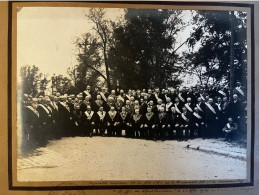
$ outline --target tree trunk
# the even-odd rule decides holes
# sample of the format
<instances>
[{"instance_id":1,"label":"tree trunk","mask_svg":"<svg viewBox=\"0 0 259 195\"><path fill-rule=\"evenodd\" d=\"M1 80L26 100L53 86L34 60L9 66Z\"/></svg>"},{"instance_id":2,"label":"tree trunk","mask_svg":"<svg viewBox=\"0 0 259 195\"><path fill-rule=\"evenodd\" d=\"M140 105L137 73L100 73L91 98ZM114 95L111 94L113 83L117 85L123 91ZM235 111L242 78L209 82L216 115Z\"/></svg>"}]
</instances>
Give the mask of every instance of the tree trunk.
<instances>
[{"instance_id":1,"label":"tree trunk","mask_svg":"<svg viewBox=\"0 0 259 195\"><path fill-rule=\"evenodd\" d=\"M233 98L234 82L234 28L233 23L234 11L231 11L230 17L231 27L231 35L230 52L230 99L232 102Z\"/></svg>"},{"instance_id":2,"label":"tree trunk","mask_svg":"<svg viewBox=\"0 0 259 195\"><path fill-rule=\"evenodd\" d=\"M109 68L107 60L106 49L106 43L104 46L104 51L103 49L104 55L104 60L106 72L107 80L106 80L109 93L111 91L111 87L110 78Z\"/></svg>"}]
</instances>

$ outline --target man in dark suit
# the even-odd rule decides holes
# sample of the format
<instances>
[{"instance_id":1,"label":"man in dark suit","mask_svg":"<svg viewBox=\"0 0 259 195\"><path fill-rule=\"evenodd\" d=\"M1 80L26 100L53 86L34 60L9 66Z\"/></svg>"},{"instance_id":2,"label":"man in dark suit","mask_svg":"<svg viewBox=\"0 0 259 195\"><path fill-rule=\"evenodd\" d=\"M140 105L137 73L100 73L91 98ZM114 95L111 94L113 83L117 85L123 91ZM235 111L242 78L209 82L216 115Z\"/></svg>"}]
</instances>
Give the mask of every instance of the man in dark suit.
<instances>
[{"instance_id":1,"label":"man in dark suit","mask_svg":"<svg viewBox=\"0 0 259 195\"><path fill-rule=\"evenodd\" d=\"M147 113L145 114L143 118L143 122L145 130L145 138L148 139L154 139L156 125L157 123L157 118L156 116L152 111L151 107L148 107L147 109Z\"/></svg>"},{"instance_id":2,"label":"man in dark suit","mask_svg":"<svg viewBox=\"0 0 259 195\"><path fill-rule=\"evenodd\" d=\"M106 92L106 88L102 88L102 91L99 93L101 97L102 101L107 103L108 93Z\"/></svg>"},{"instance_id":3,"label":"man in dark suit","mask_svg":"<svg viewBox=\"0 0 259 195\"><path fill-rule=\"evenodd\" d=\"M184 105L184 106L187 110L187 112L193 113L194 111L194 104L193 106L192 100L189 96L187 99L187 101Z\"/></svg>"},{"instance_id":4,"label":"man in dark suit","mask_svg":"<svg viewBox=\"0 0 259 195\"><path fill-rule=\"evenodd\" d=\"M138 138L143 138L143 131L142 133L143 125L143 118L142 113L141 115L139 109L135 109L135 111L131 119L132 128L131 132L132 130L133 137Z\"/></svg>"},{"instance_id":5,"label":"man in dark suit","mask_svg":"<svg viewBox=\"0 0 259 195\"><path fill-rule=\"evenodd\" d=\"M183 107L182 110L180 121L180 131L179 133L180 141L183 141L184 136L183 138L183 132L185 132L185 138L184 140L187 141L189 136L190 124L191 116L190 118L191 114L189 112L188 114L186 107Z\"/></svg>"},{"instance_id":6,"label":"man in dark suit","mask_svg":"<svg viewBox=\"0 0 259 195\"><path fill-rule=\"evenodd\" d=\"M84 128L85 131L86 129L86 134L84 135L89 135L91 138L93 134L93 129L96 128L96 114L92 110L90 106L87 106L87 110L82 114L82 121Z\"/></svg>"},{"instance_id":7,"label":"man in dark suit","mask_svg":"<svg viewBox=\"0 0 259 195\"><path fill-rule=\"evenodd\" d=\"M82 93L83 99L85 99L85 97L89 97L90 102L92 99L92 94L90 85L87 85L86 90L85 89Z\"/></svg>"},{"instance_id":8,"label":"man in dark suit","mask_svg":"<svg viewBox=\"0 0 259 195\"><path fill-rule=\"evenodd\" d=\"M208 103L206 103L205 116L205 120L207 125L207 129L206 132L208 137L210 138L217 137L218 125L218 111L217 107L214 103L212 98L209 98Z\"/></svg>"},{"instance_id":9,"label":"man in dark suit","mask_svg":"<svg viewBox=\"0 0 259 195\"><path fill-rule=\"evenodd\" d=\"M120 113L119 112L118 118L118 122L119 122L116 133L117 134L115 135L120 137L122 134L122 130L125 130L126 134L126 137L133 137L132 133L131 132L131 127L130 120L131 116L130 114L126 112L126 108L123 106Z\"/></svg>"},{"instance_id":10,"label":"man in dark suit","mask_svg":"<svg viewBox=\"0 0 259 195\"><path fill-rule=\"evenodd\" d=\"M171 107L171 111L169 115L169 119L168 122L169 122L168 127L169 138L174 139L174 132L175 130L175 134L178 141L180 141L180 122L181 114L176 111L175 107Z\"/></svg>"},{"instance_id":11,"label":"man in dark suit","mask_svg":"<svg viewBox=\"0 0 259 195\"><path fill-rule=\"evenodd\" d=\"M72 136L76 136L78 135L82 136L83 134L82 118L83 113L82 112L80 109L80 105L79 104L75 104L75 108L72 112L73 128Z\"/></svg>"},{"instance_id":12,"label":"man in dark suit","mask_svg":"<svg viewBox=\"0 0 259 195\"><path fill-rule=\"evenodd\" d=\"M245 88L240 84L242 83L238 81L236 84L236 86L234 90L234 92L238 97L238 98L241 102L245 102L246 100L246 93Z\"/></svg>"},{"instance_id":13,"label":"man in dark suit","mask_svg":"<svg viewBox=\"0 0 259 195\"><path fill-rule=\"evenodd\" d=\"M194 138L194 132L197 132L197 136L200 137L205 138L204 136L206 128L205 126L204 117L199 113L201 113L197 107L196 108L195 106L194 111L192 114L191 124L189 125L191 125L190 130L190 137L193 138Z\"/></svg>"},{"instance_id":14,"label":"man in dark suit","mask_svg":"<svg viewBox=\"0 0 259 195\"><path fill-rule=\"evenodd\" d=\"M71 135L71 131L73 124L72 118L69 106L66 103L66 97L64 96L60 96L60 100L58 104L57 104L59 112L58 119L59 124L61 131L59 136L69 136Z\"/></svg>"},{"instance_id":15,"label":"man in dark suit","mask_svg":"<svg viewBox=\"0 0 259 195\"><path fill-rule=\"evenodd\" d=\"M171 102L171 98L169 97L167 97L166 100L165 109L165 111L168 115L171 111L171 108L174 106L172 100Z\"/></svg>"},{"instance_id":16,"label":"man in dark suit","mask_svg":"<svg viewBox=\"0 0 259 195\"><path fill-rule=\"evenodd\" d=\"M29 101L27 104L23 109L22 116L22 127L21 144L22 152L26 152L30 147L35 145L35 141L36 142L42 138L38 136L39 130L40 132L39 125L39 112L37 111L38 103L38 99L36 98L32 98L31 104Z\"/></svg>"},{"instance_id":17,"label":"man in dark suit","mask_svg":"<svg viewBox=\"0 0 259 195\"><path fill-rule=\"evenodd\" d=\"M101 95L97 95L96 99L92 104L92 108L95 113L98 112L100 107L104 107L104 102L101 98Z\"/></svg>"},{"instance_id":18,"label":"man in dark suit","mask_svg":"<svg viewBox=\"0 0 259 195\"><path fill-rule=\"evenodd\" d=\"M117 128L118 128L119 122L119 118L118 114L119 115L115 109L115 108L113 105L110 110L109 112L108 110L107 119L107 131L108 136L115 136Z\"/></svg>"},{"instance_id":19,"label":"man in dark suit","mask_svg":"<svg viewBox=\"0 0 259 195\"><path fill-rule=\"evenodd\" d=\"M96 123L96 130L98 134L98 130L100 131L100 135L103 136L104 136L105 131L107 128L107 112L105 111L104 110L102 106L100 108L99 106L99 111L97 112Z\"/></svg>"},{"instance_id":20,"label":"man in dark suit","mask_svg":"<svg viewBox=\"0 0 259 195\"><path fill-rule=\"evenodd\" d=\"M155 137L153 138L157 139L161 139L163 142L165 139L165 134L168 128L169 123L169 119L168 115L165 111L165 108L161 107L159 110L158 116L157 119L157 133L155 133Z\"/></svg>"},{"instance_id":21,"label":"man in dark suit","mask_svg":"<svg viewBox=\"0 0 259 195\"><path fill-rule=\"evenodd\" d=\"M225 97L223 98L222 109L222 116L223 122L225 125L228 121L228 119L230 115L230 104L227 97Z\"/></svg>"},{"instance_id":22,"label":"man in dark suit","mask_svg":"<svg viewBox=\"0 0 259 195\"><path fill-rule=\"evenodd\" d=\"M201 97L198 97L197 100L197 102L195 106L196 107L198 108L200 114L203 115L204 115L206 106L204 102L203 102Z\"/></svg>"},{"instance_id":23,"label":"man in dark suit","mask_svg":"<svg viewBox=\"0 0 259 195\"><path fill-rule=\"evenodd\" d=\"M38 105L37 110L39 114L39 123L40 131L38 136L41 137L41 140L46 140L51 137L49 136L52 134L51 130L52 130L51 126L53 121L51 118L51 112L50 107L47 106L48 101L46 97L42 97L41 101Z\"/></svg>"},{"instance_id":24,"label":"man in dark suit","mask_svg":"<svg viewBox=\"0 0 259 195\"><path fill-rule=\"evenodd\" d=\"M230 104L230 118L231 116L235 124L236 123L237 123L238 129L238 131L241 131L240 127L244 127L243 126L245 123L245 114L244 109L245 111L244 105L239 99L238 95L236 94L233 95L233 100Z\"/></svg>"},{"instance_id":25,"label":"man in dark suit","mask_svg":"<svg viewBox=\"0 0 259 195\"><path fill-rule=\"evenodd\" d=\"M224 127L222 130L225 136L225 140L230 142L233 141L233 140L235 136L236 134L237 136L238 127L236 123L234 123L232 118L230 117L228 120L228 122Z\"/></svg>"}]
</instances>

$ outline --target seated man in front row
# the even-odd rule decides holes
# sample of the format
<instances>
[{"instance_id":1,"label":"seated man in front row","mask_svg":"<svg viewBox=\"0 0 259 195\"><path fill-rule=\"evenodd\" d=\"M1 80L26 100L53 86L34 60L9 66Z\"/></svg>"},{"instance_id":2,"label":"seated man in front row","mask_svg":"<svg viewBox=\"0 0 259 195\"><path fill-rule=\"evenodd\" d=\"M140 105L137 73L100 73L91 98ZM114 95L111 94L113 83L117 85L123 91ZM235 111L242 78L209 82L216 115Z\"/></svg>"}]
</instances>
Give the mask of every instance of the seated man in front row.
<instances>
[{"instance_id":1,"label":"seated man in front row","mask_svg":"<svg viewBox=\"0 0 259 195\"><path fill-rule=\"evenodd\" d=\"M222 130L225 135L225 140L228 141L232 141L234 137L237 133L237 124L233 122L233 119L232 118L228 118L228 122Z\"/></svg>"}]
</instances>

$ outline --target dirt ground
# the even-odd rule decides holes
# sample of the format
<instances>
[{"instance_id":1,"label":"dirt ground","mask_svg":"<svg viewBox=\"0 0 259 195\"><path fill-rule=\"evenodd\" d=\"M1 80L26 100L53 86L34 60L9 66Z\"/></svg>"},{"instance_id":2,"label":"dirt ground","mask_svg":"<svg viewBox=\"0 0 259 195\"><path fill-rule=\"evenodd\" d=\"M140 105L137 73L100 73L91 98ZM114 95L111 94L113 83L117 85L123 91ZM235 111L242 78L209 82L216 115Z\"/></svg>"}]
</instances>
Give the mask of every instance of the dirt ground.
<instances>
[{"instance_id":1,"label":"dirt ground","mask_svg":"<svg viewBox=\"0 0 259 195\"><path fill-rule=\"evenodd\" d=\"M109 137L95 137L91 138L87 137L73 137L69 138L63 138L59 140L52 140L44 147L39 148L27 157L18 157L17 168L18 181L57 181L102 180L210 180L233 179L246 179L246 149L238 145L228 143L221 140L205 139L207 140L198 139L190 140L186 142L178 142L174 140L168 141L155 141L132 139ZM199 150L195 149L199 146Z\"/></svg>"}]
</instances>

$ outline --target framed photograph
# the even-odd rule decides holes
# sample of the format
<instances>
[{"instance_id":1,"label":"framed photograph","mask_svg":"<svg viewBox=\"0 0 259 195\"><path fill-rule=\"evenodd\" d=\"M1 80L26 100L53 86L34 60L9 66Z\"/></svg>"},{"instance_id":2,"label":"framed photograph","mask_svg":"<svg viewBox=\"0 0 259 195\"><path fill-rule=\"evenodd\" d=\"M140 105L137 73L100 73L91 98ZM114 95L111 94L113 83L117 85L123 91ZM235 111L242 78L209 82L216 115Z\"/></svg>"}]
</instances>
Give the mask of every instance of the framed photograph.
<instances>
[{"instance_id":1,"label":"framed photograph","mask_svg":"<svg viewBox=\"0 0 259 195\"><path fill-rule=\"evenodd\" d=\"M9 188L15 190L64 190L110 189L167 189L190 188L217 188L254 186L254 150L255 116L254 23L254 5L248 3L140 2L9 2L10 31L9 74Z\"/></svg>"}]
</instances>

